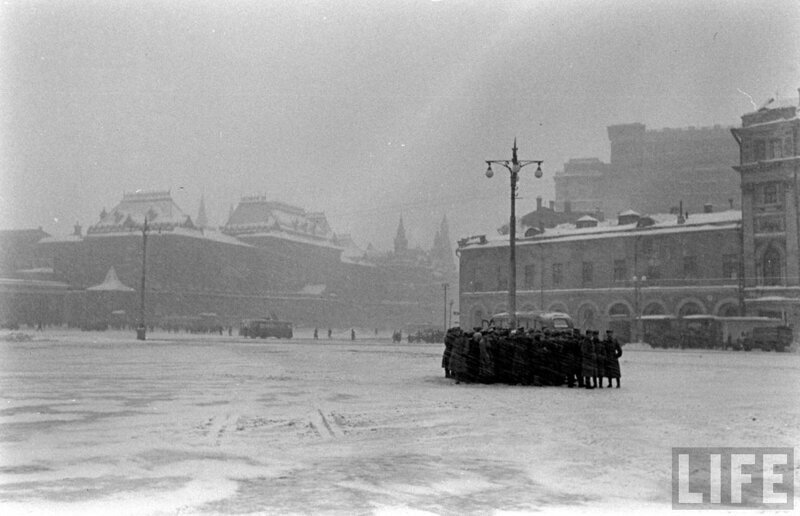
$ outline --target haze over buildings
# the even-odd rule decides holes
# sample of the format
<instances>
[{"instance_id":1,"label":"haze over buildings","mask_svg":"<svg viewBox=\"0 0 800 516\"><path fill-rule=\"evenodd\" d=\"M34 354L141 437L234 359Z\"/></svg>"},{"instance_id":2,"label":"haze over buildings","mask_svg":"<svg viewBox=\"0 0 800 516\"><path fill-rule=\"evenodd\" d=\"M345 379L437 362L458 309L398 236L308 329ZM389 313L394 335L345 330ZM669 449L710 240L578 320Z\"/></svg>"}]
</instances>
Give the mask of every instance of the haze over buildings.
<instances>
[{"instance_id":1,"label":"haze over buildings","mask_svg":"<svg viewBox=\"0 0 800 516\"><path fill-rule=\"evenodd\" d=\"M737 125L740 114L751 111L769 97L794 93L800 73L800 8L796 2L669 2L610 1L520 2L249 2L59 3L7 2L1 9L0 103L3 113L0 159L0 218L3 228L43 228L51 234L69 234L76 221L88 228L102 207L111 208L124 192L169 189L176 203L194 216L204 195L208 224L219 227L242 196L259 195L325 214L333 229L350 233L358 245L390 250L398 219L402 214L410 248L431 243L441 217L447 214L452 238L494 231L507 217L507 179L483 177L483 159L508 159L513 138L518 137L521 158L545 160L543 180L522 177L519 213L534 210L536 196L554 199L553 176L571 158L593 156L609 162L608 125L642 123L649 129Z\"/></svg>"}]
</instances>

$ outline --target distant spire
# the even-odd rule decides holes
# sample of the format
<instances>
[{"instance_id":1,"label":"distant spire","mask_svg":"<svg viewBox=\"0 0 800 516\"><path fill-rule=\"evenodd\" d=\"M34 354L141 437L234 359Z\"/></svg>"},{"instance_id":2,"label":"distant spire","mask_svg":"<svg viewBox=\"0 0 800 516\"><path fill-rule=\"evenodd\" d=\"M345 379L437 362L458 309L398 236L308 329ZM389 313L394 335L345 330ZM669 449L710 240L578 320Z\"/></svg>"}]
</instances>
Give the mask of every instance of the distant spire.
<instances>
[{"instance_id":1,"label":"distant spire","mask_svg":"<svg viewBox=\"0 0 800 516\"><path fill-rule=\"evenodd\" d=\"M200 204L197 217L195 221L195 226L201 229L208 227L208 219L206 214L206 210L204 200L204 195L201 194Z\"/></svg>"},{"instance_id":2,"label":"distant spire","mask_svg":"<svg viewBox=\"0 0 800 516\"><path fill-rule=\"evenodd\" d=\"M442 220L439 230L437 230L432 251L432 258L446 271L451 273L454 269L454 253L449 235L449 226L445 215Z\"/></svg>"},{"instance_id":3,"label":"distant spire","mask_svg":"<svg viewBox=\"0 0 800 516\"><path fill-rule=\"evenodd\" d=\"M403 221L402 215L401 215L396 235L394 241L394 246L395 254L402 254L408 251L408 241L406 237Z\"/></svg>"}]
</instances>

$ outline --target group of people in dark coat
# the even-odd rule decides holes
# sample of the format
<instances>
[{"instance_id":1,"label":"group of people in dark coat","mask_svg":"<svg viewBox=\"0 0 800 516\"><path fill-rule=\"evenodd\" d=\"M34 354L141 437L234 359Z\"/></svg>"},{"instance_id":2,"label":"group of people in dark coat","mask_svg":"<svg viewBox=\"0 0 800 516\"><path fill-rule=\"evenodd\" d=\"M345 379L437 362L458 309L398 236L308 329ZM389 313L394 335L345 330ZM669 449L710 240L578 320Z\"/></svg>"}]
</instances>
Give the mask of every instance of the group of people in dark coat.
<instances>
[{"instance_id":1,"label":"group of people in dark coat","mask_svg":"<svg viewBox=\"0 0 800 516\"><path fill-rule=\"evenodd\" d=\"M459 328L450 328L445 335L445 348L441 363L447 378L453 378L456 382L501 383L516 385L566 385L571 388L576 386L589 389L603 388L603 378L608 380L607 387L612 387L612 380L616 379L616 388L620 387L621 373L619 359L622 355L622 347L608 330L604 340L600 340L598 331L588 330L582 335L579 329L567 330L509 330L490 327L486 329L477 328L472 331L464 331Z\"/></svg>"}]
</instances>

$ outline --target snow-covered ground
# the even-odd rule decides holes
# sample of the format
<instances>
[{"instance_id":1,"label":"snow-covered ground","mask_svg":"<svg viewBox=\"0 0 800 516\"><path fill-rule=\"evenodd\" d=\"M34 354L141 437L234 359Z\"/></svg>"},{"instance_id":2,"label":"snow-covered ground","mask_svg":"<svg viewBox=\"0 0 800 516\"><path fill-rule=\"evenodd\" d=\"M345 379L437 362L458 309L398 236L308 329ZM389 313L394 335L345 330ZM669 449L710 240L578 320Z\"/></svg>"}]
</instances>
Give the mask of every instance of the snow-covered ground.
<instances>
[{"instance_id":1,"label":"snow-covered ground","mask_svg":"<svg viewBox=\"0 0 800 516\"><path fill-rule=\"evenodd\" d=\"M227 336L203 337L154 333L143 343L128 333L33 332L31 342L0 342L0 513L5 514L327 514L614 513L671 512L671 446L795 446L800 440L800 353L652 351L641 346L624 349L622 388L597 390L495 385L458 385L444 378L440 366L442 344L392 344L388 339L256 341Z\"/></svg>"}]
</instances>

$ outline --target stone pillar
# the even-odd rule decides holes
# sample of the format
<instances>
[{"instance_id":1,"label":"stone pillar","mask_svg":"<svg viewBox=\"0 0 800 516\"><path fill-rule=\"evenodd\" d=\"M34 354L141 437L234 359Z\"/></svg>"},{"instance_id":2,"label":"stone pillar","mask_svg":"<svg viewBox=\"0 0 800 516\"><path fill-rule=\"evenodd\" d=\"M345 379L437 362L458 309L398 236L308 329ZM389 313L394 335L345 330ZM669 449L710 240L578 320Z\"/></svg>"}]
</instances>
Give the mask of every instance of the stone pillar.
<instances>
[{"instance_id":1,"label":"stone pillar","mask_svg":"<svg viewBox=\"0 0 800 516\"><path fill-rule=\"evenodd\" d=\"M742 184L742 216L743 238L743 255L742 257L744 265L745 287L756 287L755 251L754 238L754 230L753 207L754 188L752 184Z\"/></svg>"},{"instance_id":2,"label":"stone pillar","mask_svg":"<svg viewBox=\"0 0 800 516\"><path fill-rule=\"evenodd\" d=\"M800 231L797 224L798 216L796 202L800 193L796 189L797 185L793 178L784 182L785 200L784 198L785 214L786 256L786 286L796 286L800 285L800 264L798 261L799 244L798 231Z\"/></svg>"}]
</instances>

